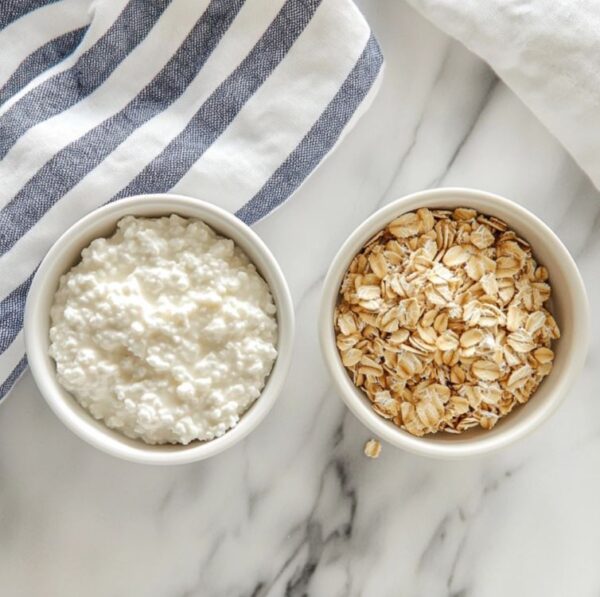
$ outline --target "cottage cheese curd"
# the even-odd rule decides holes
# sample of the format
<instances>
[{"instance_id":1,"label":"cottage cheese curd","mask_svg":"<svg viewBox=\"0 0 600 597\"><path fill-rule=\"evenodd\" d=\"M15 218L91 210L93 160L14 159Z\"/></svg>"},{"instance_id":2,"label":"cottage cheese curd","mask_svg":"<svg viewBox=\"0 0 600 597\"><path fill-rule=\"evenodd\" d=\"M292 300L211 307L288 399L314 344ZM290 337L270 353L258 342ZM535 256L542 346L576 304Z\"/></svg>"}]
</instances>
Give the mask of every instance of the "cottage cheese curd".
<instances>
[{"instance_id":1,"label":"cottage cheese curd","mask_svg":"<svg viewBox=\"0 0 600 597\"><path fill-rule=\"evenodd\" d=\"M140 438L149 444L180 443L217 438L238 423L240 417L260 394L275 359L277 330L274 302L268 287L244 252L229 239L221 237L201 221L174 216L158 218L140 218L128 216L119 221L116 233L112 237L95 239L82 253L82 260L62 277L51 309L50 356L55 360L58 380L93 416L129 437Z\"/></svg>"}]
</instances>

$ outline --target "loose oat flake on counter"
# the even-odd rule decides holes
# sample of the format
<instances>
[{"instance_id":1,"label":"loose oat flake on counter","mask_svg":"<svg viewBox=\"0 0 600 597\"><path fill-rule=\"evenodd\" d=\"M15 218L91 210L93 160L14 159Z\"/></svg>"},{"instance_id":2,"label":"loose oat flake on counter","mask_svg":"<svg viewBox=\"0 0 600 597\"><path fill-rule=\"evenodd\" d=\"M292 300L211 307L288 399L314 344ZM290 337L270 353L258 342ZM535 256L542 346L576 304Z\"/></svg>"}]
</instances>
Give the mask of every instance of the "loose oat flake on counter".
<instances>
[{"instance_id":1,"label":"loose oat flake on counter","mask_svg":"<svg viewBox=\"0 0 600 597\"><path fill-rule=\"evenodd\" d=\"M369 439L366 443L364 447L364 454L368 457L372 459L377 459L381 452L381 444L378 440L374 439Z\"/></svg>"},{"instance_id":2,"label":"loose oat flake on counter","mask_svg":"<svg viewBox=\"0 0 600 597\"><path fill-rule=\"evenodd\" d=\"M334 322L341 359L357 387L364 391L379 415L416 436L442 431L460 433L478 425L489 430L517 405L527 402L551 370L554 356L551 343L561 335L556 322L545 305L551 295L547 269L534 259L530 245L502 221L467 208L451 210L423 208L400 216L372 238L354 258L343 280Z\"/></svg>"}]
</instances>

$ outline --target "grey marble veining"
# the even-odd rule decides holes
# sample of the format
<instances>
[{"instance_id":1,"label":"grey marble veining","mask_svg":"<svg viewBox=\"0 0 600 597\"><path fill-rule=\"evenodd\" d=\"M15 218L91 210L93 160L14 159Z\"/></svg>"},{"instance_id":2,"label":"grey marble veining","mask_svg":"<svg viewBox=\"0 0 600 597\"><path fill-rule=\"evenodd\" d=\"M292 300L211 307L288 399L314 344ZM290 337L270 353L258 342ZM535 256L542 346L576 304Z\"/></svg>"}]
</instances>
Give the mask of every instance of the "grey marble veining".
<instances>
[{"instance_id":1,"label":"grey marble veining","mask_svg":"<svg viewBox=\"0 0 600 597\"><path fill-rule=\"evenodd\" d=\"M277 256L290 284L297 312L297 335L293 365L284 392L268 418L244 443L209 461L167 469L132 465L99 453L69 433L48 410L27 373L0 413L0 593L7 597L103 597L338 596L475 597L597 595L600 591L597 555L600 545L600 377L598 373L600 322L593 312L594 338L585 371L558 413L531 437L497 454L460 462L427 461L385 445L379 460L366 460L361 449L370 436L336 397L319 353L316 326L321 284L331 259L347 235L375 209L408 192L439 185L473 186L509 196L542 217L560 236L579 262L593 306L600 300L600 195L555 139L485 64L435 29L400 1L362 1L361 5L381 41L387 60L386 80L372 108L293 199L255 228Z\"/></svg>"}]
</instances>

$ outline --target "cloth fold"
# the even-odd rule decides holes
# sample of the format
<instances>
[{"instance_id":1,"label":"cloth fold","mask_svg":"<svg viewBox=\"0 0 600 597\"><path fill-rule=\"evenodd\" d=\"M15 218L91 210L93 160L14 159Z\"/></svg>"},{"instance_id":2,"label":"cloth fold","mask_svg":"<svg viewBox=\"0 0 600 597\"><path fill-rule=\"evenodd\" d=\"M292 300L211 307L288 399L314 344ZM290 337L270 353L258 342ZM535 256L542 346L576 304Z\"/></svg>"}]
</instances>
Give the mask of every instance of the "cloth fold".
<instances>
[{"instance_id":1,"label":"cloth fold","mask_svg":"<svg viewBox=\"0 0 600 597\"><path fill-rule=\"evenodd\" d=\"M483 58L564 146L596 185L600 189L600 155L597 148L597 132L600 128L600 70L595 61L600 52L600 10L597 0L408 0L409 3L439 28L461 42L469 49Z\"/></svg>"},{"instance_id":2,"label":"cloth fold","mask_svg":"<svg viewBox=\"0 0 600 597\"><path fill-rule=\"evenodd\" d=\"M377 89L384 59L365 20L350 0L10 0L0 6L0 181L0 376L0 400L7 394L26 366L22 333L24 303L33 273L49 247L65 229L94 208L124 196L152 192L171 192L203 198L231 210L250 225L286 201L367 108Z\"/></svg>"}]
</instances>

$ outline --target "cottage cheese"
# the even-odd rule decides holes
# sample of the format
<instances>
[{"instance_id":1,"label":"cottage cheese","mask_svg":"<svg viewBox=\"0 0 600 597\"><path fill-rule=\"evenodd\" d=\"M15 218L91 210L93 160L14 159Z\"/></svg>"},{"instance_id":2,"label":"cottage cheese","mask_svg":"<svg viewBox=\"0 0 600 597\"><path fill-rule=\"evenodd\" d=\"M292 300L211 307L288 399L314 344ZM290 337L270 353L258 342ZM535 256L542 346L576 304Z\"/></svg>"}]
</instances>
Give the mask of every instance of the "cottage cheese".
<instances>
[{"instance_id":1,"label":"cottage cheese","mask_svg":"<svg viewBox=\"0 0 600 597\"><path fill-rule=\"evenodd\" d=\"M51 308L50 355L56 362L58 381L95 417L129 437L140 438L149 444L180 443L217 438L231 428L260 394L275 359L277 330L274 303L268 287L242 250L232 240L221 237L201 221L174 216L158 218L124 217L112 237L95 239L82 253L81 261L62 277Z\"/></svg>"}]
</instances>

